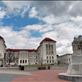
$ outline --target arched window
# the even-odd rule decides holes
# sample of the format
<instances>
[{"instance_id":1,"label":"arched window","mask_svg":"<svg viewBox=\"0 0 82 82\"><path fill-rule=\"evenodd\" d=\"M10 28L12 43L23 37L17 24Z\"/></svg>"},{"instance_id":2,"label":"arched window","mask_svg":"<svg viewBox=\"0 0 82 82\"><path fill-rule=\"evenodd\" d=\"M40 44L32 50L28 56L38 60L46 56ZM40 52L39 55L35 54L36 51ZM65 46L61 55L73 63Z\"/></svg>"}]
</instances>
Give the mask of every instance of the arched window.
<instances>
[{"instance_id":1,"label":"arched window","mask_svg":"<svg viewBox=\"0 0 82 82\"><path fill-rule=\"evenodd\" d=\"M24 59L23 62L24 64Z\"/></svg>"},{"instance_id":2,"label":"arched window","mask_svg":"<svg viewBox=\"0 0 82 82\"><path fill-rule=\"evenodd\" d=\"M20 63L22 63L22 60L20 60Z\"/></svg>"}]
</instances>

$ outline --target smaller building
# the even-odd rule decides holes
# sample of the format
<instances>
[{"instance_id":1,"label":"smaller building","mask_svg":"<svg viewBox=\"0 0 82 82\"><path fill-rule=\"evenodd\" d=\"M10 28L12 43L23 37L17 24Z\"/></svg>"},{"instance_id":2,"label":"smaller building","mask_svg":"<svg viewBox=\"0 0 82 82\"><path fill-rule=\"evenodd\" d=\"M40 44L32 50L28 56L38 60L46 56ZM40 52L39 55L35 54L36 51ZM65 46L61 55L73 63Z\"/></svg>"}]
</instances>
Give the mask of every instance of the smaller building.
<instances>
[{"instance_id":1,"label":"smaller building","mask_svg":"<svg viewBox=\"0 0 82 82\"><path fill-rule=\"evenodd\" d=\"M70 64L71 62L72 54L63 54L65 55L57 56L58 60L58 63L61 64Z\"/></svg>"}]
</instances>

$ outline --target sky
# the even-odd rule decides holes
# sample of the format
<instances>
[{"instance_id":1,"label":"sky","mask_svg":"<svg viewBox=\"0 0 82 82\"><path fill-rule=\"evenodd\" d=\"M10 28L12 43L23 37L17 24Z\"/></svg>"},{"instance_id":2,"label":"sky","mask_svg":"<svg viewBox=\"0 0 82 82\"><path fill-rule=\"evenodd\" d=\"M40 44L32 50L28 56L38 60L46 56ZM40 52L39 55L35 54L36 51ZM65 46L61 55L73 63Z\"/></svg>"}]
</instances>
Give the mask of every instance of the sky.
<instances>
[{"instance_id":1,"label":"sky","mask_svg":"<svg viewBox=\"0 0 82 82\"><path fill-rule=\"evenodd\" d=\"M19 48L36 49L39 45L40 42L46 37L48 37L58 42L56 42L57 53L58 55L62 55L68 53L72 53L72 44L73 38L79 35L82 35L82 1L32 1L34 0L26 1L2 1L4 0L0 1L0 34L5 40L5 41L7 48Z\"/></svg>"}]
</instances>

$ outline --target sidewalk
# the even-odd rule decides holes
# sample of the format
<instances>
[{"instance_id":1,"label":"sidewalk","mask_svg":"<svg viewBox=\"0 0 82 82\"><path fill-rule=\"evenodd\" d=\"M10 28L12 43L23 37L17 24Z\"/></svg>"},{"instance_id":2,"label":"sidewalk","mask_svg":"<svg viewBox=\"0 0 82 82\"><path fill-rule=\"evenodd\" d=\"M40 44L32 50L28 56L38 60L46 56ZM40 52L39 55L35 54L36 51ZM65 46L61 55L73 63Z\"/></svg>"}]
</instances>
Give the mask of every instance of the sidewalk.
<instances>
[{"instance_id":1,"label":"sidewalk","mask_svg":"<svg viewBox=\"0 0 82 82\"><path fill-rule=\"evenodd\" d=\"M29 72L18 70L6 70L2 69L4 70L0 70L0 74L9 74L22 75L31 75L31 73Z\"/></svg>"}]
</instances>

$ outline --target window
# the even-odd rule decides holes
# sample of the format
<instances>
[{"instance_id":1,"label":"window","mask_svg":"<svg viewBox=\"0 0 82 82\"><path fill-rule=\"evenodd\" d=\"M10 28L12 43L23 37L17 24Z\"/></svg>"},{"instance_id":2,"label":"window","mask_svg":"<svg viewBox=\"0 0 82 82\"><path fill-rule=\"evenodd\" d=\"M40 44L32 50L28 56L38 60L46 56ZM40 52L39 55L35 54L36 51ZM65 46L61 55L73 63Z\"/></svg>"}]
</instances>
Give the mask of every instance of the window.
<instances>
[{"instance_id":1,"label":"window","mask_svg":"<svg viewBox=\"0 0 82 82\"><path fill-rule=\"evenodd\" d=\"M48 59L47 62L48 64Z\"/></svg>"},{"instance_id":2,"label":"window","mask_svg":"<svg viewBox=\"0 0 82 82\"><path fill-rule=\"evenodd\" d=\"M22 60L20 60L20 63L22 63Z\"/></svg>"},{"instance_id":3,"label":"window","mask_svg":"<svg viewBox=\"0 0 82 82\"><path fill-rule=\"evenodd\" d=\"M25 63L27 63L27 60L25 60Z\"/></svg>"},{"instance_id":4,"label":"window","mask_svg":"<svg viewBox=\"0 0 82 82\"><path fill-rule=\"evenodd\" d=\"M46 54L48 54L48 44L46 44Z\"/></svg>"},{"instance_id":5,"label":"window","mask_svg":"<svg viewBox=\"0 0 82 82\"><path fill-rule=\"evenodd\" d=\"M50 49L52 55L53 53L53 45L49 45L51 46Z\"/></svg>"},{"instance_id":6,"label":"window","mask_svg":"<svg viewBox=\"0 0 82 82\"><path fill-rule=\"evenodd\" d=\"M49 54L51 54L51 45L49 43Z\"/></svg>"},{"instance_id":7,"label":"window","mask_svg":"<svg viewBox=\"0 0 82 82\"><path fill-rule=\"evenodd\" d=\"M48 60L48 55L47 58Z\"/></svg>"},{"instance_id":8,"label":"window","mask_svg":"<svg viewBox=\"0 0 82 82\"><path fill-rule=\"evenodd\" d=\"M51 59L50 62L51 64Z\"/></svg>"},{"instance_id":9,"label":"window","mask_svg":"<svg viewBox=\"0 0 82 82\"><path fill-rule=\"evenodd\" d=\"M23 62L24 64L24 59Z\"/></svg>"},{"instance_id":10,"label":"window","mask_svg":"<svg viewBox=\"0 0 82 82\"><path fill-rule=\"evenodd\" d=\"M46 44L46 54L53 54L54 53L53 50L53 45L51 44Z\"/></svg>"}]
</instances>

